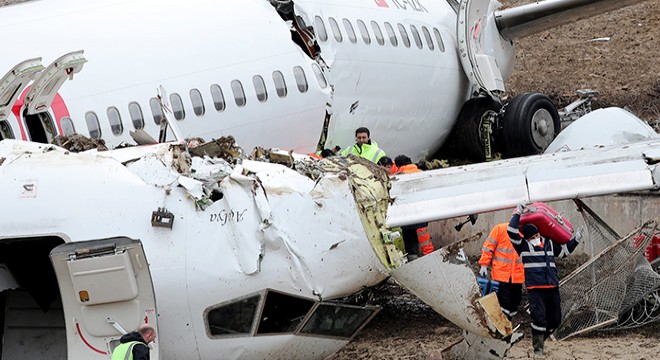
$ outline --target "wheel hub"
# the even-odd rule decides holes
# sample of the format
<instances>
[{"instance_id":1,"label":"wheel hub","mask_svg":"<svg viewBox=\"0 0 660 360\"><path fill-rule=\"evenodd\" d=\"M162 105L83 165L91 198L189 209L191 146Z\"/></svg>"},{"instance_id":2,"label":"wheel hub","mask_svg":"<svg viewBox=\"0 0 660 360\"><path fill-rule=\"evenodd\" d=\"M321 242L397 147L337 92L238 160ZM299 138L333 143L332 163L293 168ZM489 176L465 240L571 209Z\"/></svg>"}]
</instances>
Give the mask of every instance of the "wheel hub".
<instances>
[{"instance_id":1,"label":"wheel hub","mask_svg":"<svg viewBox=\"0 0 660 360\"><path fill-rule=\"evenodd\" d=\"M545 109L538 109L534 114L532 120L532 136L534 141L539 147L543 149L547 147L554 138L555 129L554 128L552 115Z\"/></svg>"}]
</instances>

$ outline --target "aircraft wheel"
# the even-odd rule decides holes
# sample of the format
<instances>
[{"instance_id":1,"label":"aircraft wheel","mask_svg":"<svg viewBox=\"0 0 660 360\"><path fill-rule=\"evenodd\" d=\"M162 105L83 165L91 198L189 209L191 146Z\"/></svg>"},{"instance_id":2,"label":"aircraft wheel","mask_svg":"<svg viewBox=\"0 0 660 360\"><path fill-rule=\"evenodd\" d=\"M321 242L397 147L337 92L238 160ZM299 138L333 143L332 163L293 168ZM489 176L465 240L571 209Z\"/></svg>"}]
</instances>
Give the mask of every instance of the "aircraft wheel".
<instances>
[{"instance_id":1,"label":"aircraft wheel","mask_svg":"<svg viewBox=\"0 0 660 360\"><path fill-rule=\"evenodd\" d=\"M485 147L480 135L482 120L489 111L499 112L501 105L496 101L489 98L482 97L468 100L463 106L458 116L456 125L452 137L455 141L455 150L459 156L464 156L473 161L485 161ZM494 147L496 143L491 133L491 147Z\"/></svg>"},{"instance_id":2,"label":"aircraft wheel","mask_svg":"<svg viewBox=\"0 0 660 360\"><path fill-rule=\"evenodd\" d=\"M561 129L559 116L556 108L550 99L545 95L538 93L524 93L516 96L505 106L503 120L504 137L506 146L506 156L511 157L539 154L545 150L554 139Z\"/></svg>"}]
</instances>

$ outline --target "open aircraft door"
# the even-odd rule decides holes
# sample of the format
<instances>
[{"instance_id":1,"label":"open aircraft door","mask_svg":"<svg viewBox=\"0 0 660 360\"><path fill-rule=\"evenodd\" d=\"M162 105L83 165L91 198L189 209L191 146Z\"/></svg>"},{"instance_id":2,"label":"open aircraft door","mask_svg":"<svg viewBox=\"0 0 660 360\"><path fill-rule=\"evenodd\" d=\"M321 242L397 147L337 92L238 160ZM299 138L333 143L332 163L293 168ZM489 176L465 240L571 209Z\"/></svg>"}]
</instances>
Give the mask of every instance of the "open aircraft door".
<instances>
[{"instance_id":1,"label":"open aircraft door","mask_svg":"<svg viewBox=\"0 0 660 360\"><path fill-rule=\"evenodd\" d=\"M44 69L41 63L41 58L34 58L22 62L13 67L11 70L0 79L0 140L7 138L16 138L11 129L13 129L8 122L12 108L18 97L29 83L33 80L40 71Z\"/></svg>"},{"instance_id":2,"label":"open aircraft door","mask_svg":"<svg viewBox=\"0 0 660 360\"><path fill-rule=\"evenodd\" d=\"M25 97L24 104L24 110L22 116L29 135L29 140L37 142L50 143L57 134L52 115L48 112L60 88L67 79L72 79L74 74L80 72L84 64L87 60L83 57L83 50L79 50L64 55L57 59L42 71L41 75L35 79L33 83Z\"/></svg>"},{"instance_id":3,"label":"open aircraft door","mask_svg":"<svg viewBox=\"0 0 660 360\"><path fill-rule=\"evenodd\" d=\"M52 249L50 256L59 284L66 327L67 339L68 359L108 359L115 346L119 344L119 338L126 332L135 331L142 323L148 323L157 328L157 317L155 297L149 266L140 241L122 237L64 244ZM152 343L151 359L160 360L159 348L156 343Z\"/></svg>"},{"instance_id":4,"label":"open aircraft door","mask_svg":"<svg viewBox=\"0 0 660 360\"><path fill-rule=\"evenodd\" d=\"M483 89L490 93L503 93L505 89L501 65L497 63L498 53L514 51L511 44L500 37L493 15L495 2L487 0L461 0L459 8L457 26L457 34L460 59L465 73L473 86Z\"/></svg>"}]
</instances>

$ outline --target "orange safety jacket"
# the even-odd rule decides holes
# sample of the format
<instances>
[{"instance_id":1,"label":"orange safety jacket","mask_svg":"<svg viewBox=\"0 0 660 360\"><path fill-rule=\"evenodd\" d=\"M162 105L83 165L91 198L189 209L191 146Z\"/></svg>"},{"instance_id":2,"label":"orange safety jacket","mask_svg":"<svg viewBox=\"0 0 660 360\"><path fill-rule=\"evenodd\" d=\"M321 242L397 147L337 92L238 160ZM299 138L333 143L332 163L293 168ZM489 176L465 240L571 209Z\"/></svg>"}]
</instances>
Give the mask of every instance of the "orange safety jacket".
<instances>
[{"instance_id":1,"label":"orange safety jacket","mask_svg":"<svg viewBox=\"0 0 660 360\"><path fill-rule=\"evenodd\" d=\"M418 241L423 255L428 255L434 251L434 247L432 243L431 238L426 226L415 229L416 230ZM414 164L407 164L409 165L404 165L398 168L398 173L410 173L421 172L418 167ZM505 236L506 234L506 228L505 230ZM508 234L507 237L508 240Z\"/></svg>"},{"instance_id":2,"label":"orange safety jacket","mask_svg":"<svg viewBox=\"0 0 660 360\"><path fill-rule=\"evenodd\" d=\"M482 266L488 266L492 264L492 279L500 282L520 284L524 284L524 266L520 258L510 242L507 231L508 223L501 223L494 226L488 237L483 244L481 257L478 262Z\"/></svg>"}]
</instances>

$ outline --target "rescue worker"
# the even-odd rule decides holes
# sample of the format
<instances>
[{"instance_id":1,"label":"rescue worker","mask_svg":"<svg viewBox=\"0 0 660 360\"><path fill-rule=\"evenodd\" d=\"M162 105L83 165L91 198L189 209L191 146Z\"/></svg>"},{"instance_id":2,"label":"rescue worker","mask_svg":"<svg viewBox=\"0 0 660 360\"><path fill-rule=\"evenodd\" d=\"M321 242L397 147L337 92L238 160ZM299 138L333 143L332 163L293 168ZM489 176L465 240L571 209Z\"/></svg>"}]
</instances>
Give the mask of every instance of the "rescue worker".
<instances>
[{"instance_id":1,"label":"rescue worker","mask_svg":"<svg viewBox=\"0 0 660 360\"><path fill-rule=\"evenodd\" d=\"M402 226L402 236L404 241L406 253L408 254L408 260L411 261L419 257L418 252L419 247L421 250L422 256L429 254L434 251L434 247L427 229L428 223L421 223L412 225ZM399 155L394 160L395 165L398 169L397 173L403 174L421 172L408 156L404 155Z\"/></svg>"},{"instance_id":2,"label":"rescue worker","mask_svg":"<svg viewBox=\"0 0 660 360\"><path fill-rule=\"evenodd\" d=\"M365 127L361 127L355 130L355 134L356 142L353 146L345 148L341 153L342 156L348 156L349 154L353 154L369 160L374 163L377 163L386 153L378 147L378 144L370 139L370 131Z\"/></svg>"},{"instance_id":3,"label":"rescue worker","mask_svg":"<svg viewBox=\"0 0 660 360\"><path fill-rule=\"evenodd\" d=\"M388 172L389 176L395 174L398 170L398 169L391 158L387 156L382 156L379 161L378 159L377 165L384 167Z\"/></svg>"},{"instance_id":4,"label":"rescue worker","mask_svg":"<svg viewBox=\"0 0 660 360\"><path fill-rule=\"evenodd\" d=\"M577 229L570 240L565 244L561 245L553 242L551 238L542 237L537 228L532 224L524 224L521 230L522 238L519 232L519 226L520 216L524 209L525 205L518 205L510 220L507 230L511 243L523 262L525 273L525 284L528 294L529 309L532 320L531 327L533 349L535 358L544 358L544 341L560 323L562 317L561 310L558 273L554 258L561 258L569 255L578 245L582 237L582 228Z\"/></svg>"},{"instance_id":5,"label":"rescue worker","mask_svg":"<svg viewBox=\"0 0 660 360\"><path fill-rule=\"evenodd\" d=\"M111 360L125 360L129 359L136 360L150 360L150 351L148 344L152 342L156 339L156 331L154 327L148 324L142 324L138 330L124 335L120 339L120 344L113 351Z\"/></svg>"},{"instance_id":6,"label":"rescue worker","mask_svg":"<svg viewBox=\"0 0 660 360\"><path fill-rule=\"evenodd\" d=\"M487 278L488 272L488 267L492 265L491 279L499 282L499 286L497 292L497 297L503 313L510 319L516 315L519 306L522 300L522 286L524 282L524 268L521 260L511 243L507 231L508 223L495 224L484 243L482 249L481 256L478 262L481 266L479 273L480 276Z\"/></svg>"}]
</instances>

